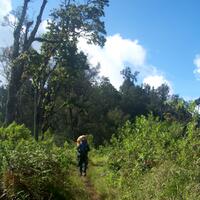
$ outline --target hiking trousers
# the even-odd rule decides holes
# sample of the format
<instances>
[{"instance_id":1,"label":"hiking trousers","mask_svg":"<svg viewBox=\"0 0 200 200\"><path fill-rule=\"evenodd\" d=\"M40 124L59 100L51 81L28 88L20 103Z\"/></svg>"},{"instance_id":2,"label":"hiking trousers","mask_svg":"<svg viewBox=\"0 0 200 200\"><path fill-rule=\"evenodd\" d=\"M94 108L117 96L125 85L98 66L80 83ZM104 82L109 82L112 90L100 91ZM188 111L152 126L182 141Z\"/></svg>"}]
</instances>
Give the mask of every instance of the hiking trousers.
<instances>
[{"instance_id":1,"label":"hiking trousers","mask_svg":"<svg viewBox=\"0 0 200 200\"><path fill-rule=\"evenodd\" d=\"M83 172L86 176L86 172L88 164L88 157L86 156L80 156L79 159L79 167L80 173L82 176Z\"/></svg>"}]
</instances>

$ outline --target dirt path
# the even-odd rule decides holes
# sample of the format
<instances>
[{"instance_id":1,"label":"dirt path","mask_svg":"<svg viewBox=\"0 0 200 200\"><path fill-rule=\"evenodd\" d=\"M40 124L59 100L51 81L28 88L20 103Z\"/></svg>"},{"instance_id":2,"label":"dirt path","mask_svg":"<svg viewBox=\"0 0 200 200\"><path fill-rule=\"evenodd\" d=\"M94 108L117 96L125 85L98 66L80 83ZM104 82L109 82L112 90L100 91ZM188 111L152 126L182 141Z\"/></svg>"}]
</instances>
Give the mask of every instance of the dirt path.
<instances>
[{"instance_id":1,"label":"dirt path","mask_svg":"<svg viewBox=\"0 0 200 200\"><path fill-rule=\"evenodd\" d=\"M101 200L100 196L99 195L96 191L94 187L91 183L89 179L86 177L82 177L84 183L87 191L90 198L90 200Z\"/></svg>"}]
</instances>

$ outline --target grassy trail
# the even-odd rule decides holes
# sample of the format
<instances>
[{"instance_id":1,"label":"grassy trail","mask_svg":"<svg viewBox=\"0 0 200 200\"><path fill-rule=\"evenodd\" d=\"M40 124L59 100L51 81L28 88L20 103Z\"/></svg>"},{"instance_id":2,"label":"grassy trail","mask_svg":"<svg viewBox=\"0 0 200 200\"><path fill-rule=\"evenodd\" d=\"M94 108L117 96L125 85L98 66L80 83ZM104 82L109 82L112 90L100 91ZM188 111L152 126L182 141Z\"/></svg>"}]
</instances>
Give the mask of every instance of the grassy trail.
<instances>
[{"instance_id":1,"label":"grassy trail","mask_svg":"<svg viewBox=\"0 0 200 200\"><path fill-rule=\"evenodd\" d=\"M92 200L101 200L101 199L99 195L93 185L88 177L82 177L82 180L85 186L86 190L88 194L89 199Z\"/></svg>"},{"instance_id":2,"label":"grassy trail","mask_svg":"<svg viewBox=\"0 0 200 200\"><path fill-rule=\"evenodd\" d=\"M106 168L107 158L106 156L98 153L94 150L89 153L89 164L87 172L87 176L80 176L78 167L76 166L76 162L74 159L74 165L72 166L71 173L71 177L73 180L74 186L78 189L76 190L78 191L74 192L76 200L110 200L117 199L116 195L116 191L108 185L107 179L108 173Z\"/></svg>"},{"instance_id":3,"label":"grassy trail","mask_svg":"<svg viewBox=\"0 0 200 200\"><path fill-rule=\"evenodd\" d=\"M75 200L104 200L104 198L102 198L97 190L97 189L94 185L93 180L91 176L91 169L92 171L94 167L90 167L90 170L88 170L89 175L85 176L81 176L79 175L79 171L77 167L73 166L73 167L71 170L71 177L73 184L74 188L72 188ZM93 171L92 172L93 173L94 173Z\"/></svg>"},{"instance_id":4,"label":"grassy trail","mask_svg":"<svg viewBox=\"0 0 200 200\"><path fill-rule=\"evenodd\" d=\"M106 177L102 176L104 170L102 166L99 161L99 157L95 157L93 153L90 154L89 164L87 172L87 176L81 176L80 177L78 168L74 165L72 169L72 174L71 174L74 180L73 182L76 182L77 186L82 193L82 200L105 200L109 199L105 197L108 195L104 193L108 192L106 191L105 178ZM80 198L80 191L78 195L77 193L75 199L79 200L78 199Z\"/></svg>"},{"instance_id":5,"label":"grassy trail","mask_svg":"<svg viewBox=\"0 0 200 200\"><path fill-rule=\"evenodd\" d=\"M89 165L87 173L87 176L82 179L84 184L90 200L111 200L116 199L115 192L108 184L107 180L108 172L107 172L105 167L107 162L107 157L104 156L97 153L97 152L94 151L90 153L89 158Z\"/></svg>"},{"instance_id":6,"label":"grassy trail","mask_svg":"<svg viewBox=\"0 0 200 200\"><path fill-rule=\"evenodd\" d=\"M73 182L73 186L75 186L76 187L71 190L74 190L74 199L77 200L103 200L106 198L102 198L101 192L99 192L99 184L95 184L98 182L103 180L99 179L99 171L98 171L100 168L94 164L94 161L90 159L89 164L89 166L87 172L87 176L80 176L78 167L77 167L75 158L74 157L74 161L70 171L71 171L71 181Z\"/></svg>"}]
</instances>

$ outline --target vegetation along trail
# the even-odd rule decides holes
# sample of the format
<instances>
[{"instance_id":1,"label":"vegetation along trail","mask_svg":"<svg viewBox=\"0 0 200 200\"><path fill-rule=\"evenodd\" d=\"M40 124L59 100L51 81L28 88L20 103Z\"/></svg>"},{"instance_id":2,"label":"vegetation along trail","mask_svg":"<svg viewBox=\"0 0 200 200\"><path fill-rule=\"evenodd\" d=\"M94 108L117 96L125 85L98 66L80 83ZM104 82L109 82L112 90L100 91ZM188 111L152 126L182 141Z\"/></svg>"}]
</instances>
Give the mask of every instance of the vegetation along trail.
<instances>
[{"instance_id":1,"label":"vegetation along trail","mask_svg":"<svg viewBox=\"0 0 200 200\"><path fill-rule=\"evenodd\" d=\"M7 35L5 31L13 27L13 35L10 46L0 47L0 199L11 200L15 199L22 200L200 200L200 97L195 95L197 99L186 100L177 94L171 94L171 87L166 82L155 88L145 83L146 75L156 77L152 68L150 63L139 64L129 65L125 58L132 54L139 47L141 54L145 59L145 49L134 39L132 45L129 40L124 40L121 34L106 35L106 27L104 21L109 0L59 0L52 3L48 0L0 0L0 8L12 2L15 10L5 17L0 12L0 21L5 27L0 27L0 34ZM89 45L98 45L89 49L91 53L102 52L93 60L100 59L104 63L118 64L118 57L126 62L112 67L122 70L112 74L118 79L117 73L122 75L117 87L106 77L102 76L102 66L93 63L85 47L85 41ZM90 152L85 141L78 146L74 141L83 134L87 136ZM86 177L78 175L82 172L85 173L87 162L89 166ZM123 50L124 45L117 40L126 42L128 50ZM5 76L5 82L1 80L1 74ZM113 1L109 2L114 6L118 1ZM78 157L79 159L80 172L77 166ZM143 68L148 68L147 72L143 73ZM134 6L129 9L133 13L132 8L138 10ZM84 49L80 49L83 40ZM106 71L111 71L108 64ZM120 21L123 15L118 14ZM187 81L187 92L190 86ZM123 2L122 8L127 4ZM42 35L41 28L45 30ZM113 50L112 45L117 45ZM86 148L89 157L85 153Z\"/></svg>"}]
</instances>

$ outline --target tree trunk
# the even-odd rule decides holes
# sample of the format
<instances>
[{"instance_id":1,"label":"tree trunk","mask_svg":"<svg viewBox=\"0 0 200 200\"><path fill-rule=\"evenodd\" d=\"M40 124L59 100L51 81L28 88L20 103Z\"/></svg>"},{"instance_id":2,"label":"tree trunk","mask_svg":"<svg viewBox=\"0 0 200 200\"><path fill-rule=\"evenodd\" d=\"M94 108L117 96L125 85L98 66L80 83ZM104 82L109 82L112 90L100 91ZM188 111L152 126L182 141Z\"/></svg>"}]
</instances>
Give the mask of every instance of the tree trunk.
<instances>
[{"instance_id":1,"label":"tree trunk","mask_svg":"<svg viewBox=\"0 0 200 200\"><path fill-rule=\"evenodd\" d=\"M25 20L28 7L30 0L24 0L24 3L22 9L21 15L18 23L13 34L14 38L13 49L12 56L12 60L13 65L11 70L11 74L10 81L8 89L8 98L6 108L6 113L5 122L7 125L17 120L17 95L20 89L21 85L21 77L24 69L23 64L14 66L14 61L17 59L20 54L24 52L29 50L31 46L35 39L35 36L39 27L44 9L47 3L47 0L43 0L40 9L35 25L29 37L25 39L25 43L20 44L21 42L21 36L22 32L21 31ZM20 46L22 46L23 51L21 53L20 50ZM26 27L28 32L30 27Z\"/></svg>"},{"instance_id":2,"label":"tree trunk","mask_svg":"<svg viewBox=\"0 0 200 200\"><path fill-rule=\"evenodd\" d=\"M38 92L36 87L34 90L34 136L36 141L38 141L39 135L39 131L38 116Z\"/></svg>"},{"instance_id":3,"label":"tree trunk","mask_svg":"<svg viewBox=\"0 0 200 200\"><path fill-rule=\"evenodd\" d=\"M11 72L11 77L8 89L7 107L6 108L6 116L5 123L8 124L12 123L13 121L17 121L17 108L16 110L17 103L18 97L17 99L18 92L20 88L21 84L21 77L23 69L22 66L13 66Z\"/></svg>"},{"instance_id":4,"label":"tree trunk","mask_svg":"<svg viewBox=\"0 0 200 200\"><path fill-rule=\"evenodd\" d=\"M73 108L69 107L69 116L70 128L71 132L70 135L74 141L75 137L74 129L73 122L73 114L72 109Z\"/></svg>"}]
</instances>

